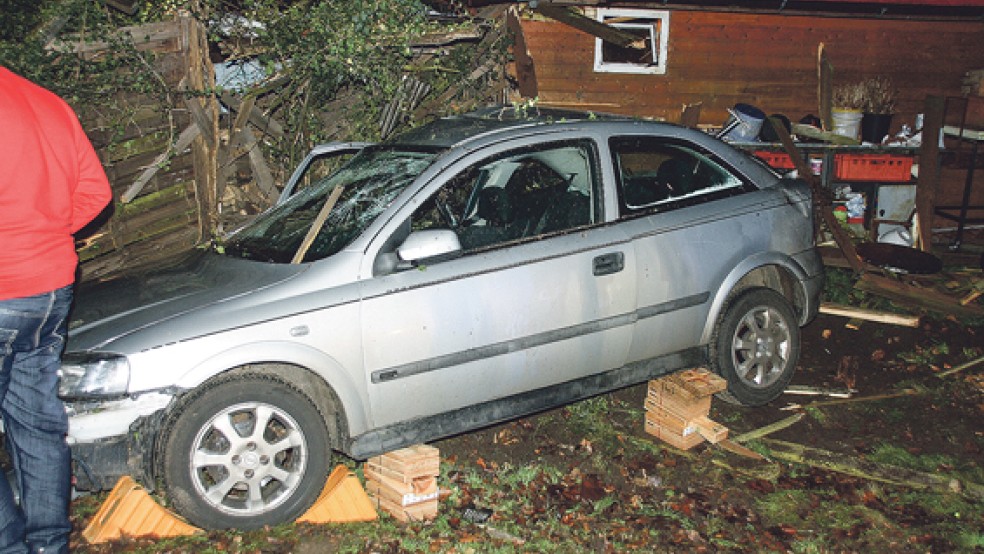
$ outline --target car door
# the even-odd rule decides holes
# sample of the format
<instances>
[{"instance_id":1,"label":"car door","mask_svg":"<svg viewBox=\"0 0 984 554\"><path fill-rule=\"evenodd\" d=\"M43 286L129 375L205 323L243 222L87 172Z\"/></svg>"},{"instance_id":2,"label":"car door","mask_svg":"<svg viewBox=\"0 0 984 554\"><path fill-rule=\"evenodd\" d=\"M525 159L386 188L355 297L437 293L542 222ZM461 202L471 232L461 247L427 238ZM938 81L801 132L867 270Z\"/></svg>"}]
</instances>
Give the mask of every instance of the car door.
<instances>
[{"instance_id":1,"label":"car door","mask_svg":"<svg viewBox=\"0 0 984 554\"><path fill-rule=\"evenodd\" d=\"M297 167L284 186L276 204L281 204L296 193L317 181L326 177L335 171L349 159L363 149L373 144L364 142L333 142L316 146L305 157Z\"/></svg>"},{"instance_id":2,"label":"car door","mask_svg":"<svg viewBox=\"0 0 984 554\"><path fill-rule=\"evenodd\" d=\"M744 260L769 249L775 210L769 209L785 201L774 191L760 190L731 170L710 151L696 144L678 139L628 136L614 138L609 142L618 182L620 217L627 233L631 235L637 261L638 319L629 362L686 350L699 344L712 301L728 274Z\"/></svg>"},{"instance_id":3,"label":"car door","mask_svg":"<svg viewBox=\"0 0 984 554\"><path fill-rule=\"evenodd\" d=\"M500 419L552 403L544 388L620 367L628 350L635 297L636 270L633 249L617 227L602 225L601 178L597 149L591 140L570 140L541 145L516 146L491 157L473 154L453 164L435 192L397 217L402 221L409 215L410 232L418 233L438 229L453 229L464 249L458 257L374 276L363 283L362 313L365 361L374 425L379 426L468 407L492 400L515 398L516 403L503 402L480 417ZM379 239L389 246L398 242L399 230Z\"/></svg>"}]
</instances>

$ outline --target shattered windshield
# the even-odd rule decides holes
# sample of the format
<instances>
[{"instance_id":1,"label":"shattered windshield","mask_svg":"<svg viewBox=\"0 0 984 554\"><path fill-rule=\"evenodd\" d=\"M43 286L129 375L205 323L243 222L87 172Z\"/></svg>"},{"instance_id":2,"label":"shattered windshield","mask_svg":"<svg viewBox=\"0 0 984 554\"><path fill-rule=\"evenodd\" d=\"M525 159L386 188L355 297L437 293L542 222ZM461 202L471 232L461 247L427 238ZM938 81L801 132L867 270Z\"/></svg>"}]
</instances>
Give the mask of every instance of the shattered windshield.
<instances>
[{"instance_id":1,"label":"shattered windshield","mask_svg":"<svg viewBox=\"0 0 984 554\"><path fill-rule=\"evenodd\" d=\"M336 253L361 234L419 174L429 165L436 155L432 152L397 150L379 147L364 150L341 169L298 193L285 202L259 215L254 221L231 236L222 247L225 254L247 259L290 264L332 192L341 187L341 193L303 258L305 262L318 260Z\"/></svg>"}]
</instances>

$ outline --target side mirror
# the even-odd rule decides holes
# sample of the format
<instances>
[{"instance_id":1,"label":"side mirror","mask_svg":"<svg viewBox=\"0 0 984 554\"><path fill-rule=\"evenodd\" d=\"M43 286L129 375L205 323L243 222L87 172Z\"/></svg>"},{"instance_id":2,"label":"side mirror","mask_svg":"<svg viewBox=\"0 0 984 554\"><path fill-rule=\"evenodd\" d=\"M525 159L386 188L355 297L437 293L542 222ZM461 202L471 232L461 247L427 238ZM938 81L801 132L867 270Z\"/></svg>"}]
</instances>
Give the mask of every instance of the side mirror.
<instances>
[{"instance_id":1,"label":"side mirror","mask_svg":"<svg viewBox=\"0 0 984 554\"><path fill-rule=\"evenodd\" d=\"M457 235L454 231L444 229L413 231L397 249L397 253L401 261L414 266L429 263L433 263L457 257L461 254L462 248Z\"/></svg>"}]
</instances>

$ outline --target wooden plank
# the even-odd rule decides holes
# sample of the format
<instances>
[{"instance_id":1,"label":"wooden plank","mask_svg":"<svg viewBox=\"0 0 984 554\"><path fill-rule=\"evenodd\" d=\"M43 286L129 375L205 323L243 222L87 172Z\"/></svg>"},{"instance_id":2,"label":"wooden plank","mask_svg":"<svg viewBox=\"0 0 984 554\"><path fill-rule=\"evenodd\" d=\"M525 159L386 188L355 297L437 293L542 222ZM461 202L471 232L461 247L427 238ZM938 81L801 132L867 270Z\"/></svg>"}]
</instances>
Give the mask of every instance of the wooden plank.
<instances>
[{"instance_id":1,"label":"wooden plank","mask_svg":"<svg viewBox=\"0 0 984 554\"><path fill-rule=\"evenodd\" d=\"M384 468L400 474L406 478L411 479L422 476L435 476L439 475L440 457L438 448L427 445L415 445L396 450L371 458L368 462L371 466L378 468Z\"/></svg>"},{"instance_id":2,"label":"wooden plank","mask_svg":"<svg viewBox=\"0 0 984 554\"><path fill-rule=\"evenodd\" d=\"M902 326L915 328L919 328L920 316L897 314L848 306L839 305L827 302L823 302L820 307L820 313L835 315Z\"/></svg>"},{"instance_id":3,"label":"wooden plank","mask_svg":"<svg viewBox=\"0 0 984 554\"><path fill-rule=\"evenodd\" d=\"M785 128L779 121L771 117L766 121L772 125L786 152L796 164L798 175L809 183L813 192L814 206L815 213L819 215L839 247L842 251L847 262L856 273L863 273L864 266L851 239L840 225L834 216L830 198L831 192L822 188L818 178L807 165L805 159L799 152Z\"/></svg>"},{"instance_id":4,"label":"wooden plank","mask_svg":"<svg viewBox=\"0 0 984 554\"><path fill-rule=\"evenodd\" d=\"M140 192L146 184L160 169L162 164L166 160L172 149L169 149L158 156L153 164L146 168L144 172L138 178L124 193L120 198L120 201L125 204L133 200ZM190 146L192 142L200 133L200 128L196 125L190 125L179 135L178 139L173 148L173 152L181 152Z\"/></svg>"},{"instance_id":5,"label":"wooden plank","mask_svg":"<svg viewBox=\"0 0 984 554\"><path fill-rule=\"evenodd\" d=\"M616 45L622 48L645 49L645 41L632 34L617 28L587 17L580 13L573 11L570 7L557 6L550 4L540 3L535 6L534 11L578 30Z\"/></svg>"},{"instance_id":6,"label":"wooden plank","mask_svg":"<svg viewBox=\"0 0 984 554\"><path fill-rule=\"evenodd\" d=\"M368 465L365 469L366 473L366 489L371 494L387 498L397 504L404 507L431 501L437 500L439 493L436 477L425 477L416 479L409 483L404 483L400 480L388 478L373 471Z\"/></svg>"},{"instance_id":7,"label":"wooden plank","mask_svg":"<svg viewBox=\"0 0 984 554\"><path fill-rule=\"evenodd\" d=\"M728 437L729 429L705 416L693 419L692 423L696 428L699 434L708 442L712 444L716 444L724 440Z\"/></svg>"},{"instance_id":8,"label":"wooden plank","mask_svg":"<svg viewBox=\"0 0 984 554\"><path fill-rule=\"evenodd\" d=\"M822 124L822 128L829 131L833 129L831 112L832 114L833 67L828 58L825 49L825 44L821 42L818 48L818 98L819 116Z\"/></svg>"},{"instance_id":9,"label":"wooden plank","mask_svg":"<svg viewBox=\"0 0 984 554\"><path fill-rule=\"evenodd\" d=\"M688 450L700 444L704 441L703 437L695 431L691 431L685 434L678 433L647 418L644 425L645 431L649 434L667 443L676 448L683 450Z\"/></svg>"},{"instance_id":10,"label":"wooden plank","mask_svg":"<svg viewBox=\"0 0 984 554\"><path fill-rule=\"evenodd\" d=\"M216 145L216 139L213 130L213 123L212 119L201 105L198 99L189 97L184 99L185 106L189 109L194 123L199 127L200 135L208 145L212 146Z\"/></svg>"},{"instance_id":11,"label":"wooden plank","mask_svg":"<svg viewBox=\"0 0 984 554\"><path fill-rule=\"evenodd\" d=\"M250 102L241 101L226 90L220 96L220 100L233 111L237 112L237 119L239 113L243 112L248 115L249 120L256 128L262 132L267 133L275 137L280 138L284 136L284 126L274 118L266 116L254 105L253 98L249 98Z\"/></svg>"},{"instance_id":12,"label":"wooden plank","mask_svg":"<svg viewBox=\"0 0 984 554\"><path fill-rule=\"evenodd\" d=\"M538 98L536 67L527 45L523 28L519 21L517 9L511 6L506 15L506 25L513 38L512 50L515 66L519 96L526 98Z\"/></svg>"},{"instance_id":13,"label":"wooden plank","mask_svg":"<svg viewBox=\"0 0 984 554\"><path fill-rule=\"evenodd\" d=\"M964 306L956 299L927 288L917 287L889 278L867 273L860 278L855 286L860 290L883 296L901 304L923 308L945 315L954 315L968 317L984 317L984 308L971 305Z\"/></svg>"},{"instance_id":14,"label":"wooden plank","mask_svg":"<svg viewBox=\"0 0 984 554\"><path fill-rule=\"evenodd\" d=\"M243 143L246 150L253 173L254 179L258 187L265 196L268 202L273 203L277 198L279 193L275 187L273 175L268 166L259 147L256 137L247 129L240 129L237 134L238 139Z\"/></svg>"},{"instance_id":15,"label":"wooden plank","mask_svg":"<svg viewBox=\"0 0 984 554\"><path fill-rule=\"evenodd\" d=\"M922 139L919 155L919 172L915 203L916 215L918 223L916 242L919 248L926 252L932 249L932 230L940 184L940 159L939 140L944 117L945 99L941 96L928 96L925 101Z\"/></svg>"},{"instance_id":16,"label":"wooden plank","mask_svg":"<svg viewBox=\"0 0 984 554\"><path fill-rule=\"evenodd\" d=\"M703 368L696 368L676 372L653 381L659 388L661 394L671 396L684 401L692 401L711 396L726 389L728 384L723 378Z\"/></svg>"},{"instance_id":17,"label":"wooden plank","mask_svg":"<svg viewBox=\"0 0 984 554\"><path fill-rule=\"evenodd\" d=\"M689 400L684 400L672 395L662 394L658 387L655 391L651 387L644 402L644 406L646 410L660 408L680 416L682 419L691 419L699 416L708 414L711 406L712 396Z\"/></svg>"},{"instance_id":18,"label":"wooden plank","mask_svg":"<svg viewBox=\"0 0 984 554\"><path fill-rule=\"evenodd\" d=\"M691 419L682 417L670 411L657 407L646 409L645 417L645 421L651 424L659 426L682 436L686 436L697 432L696 428Z\"/></svg>"},{"instance_id":19,"label":"wooden plank","mask_svg":"<svg viewBox=\"0 0 984 554\"><path fill-rule=\"evenodd\" d=\"M374 497L373 500L378 507L400 521L405 523L412 521L426 521L436 518L438 511L438 501L434 501L423 503L416 505L403 507L383 497Z\"/></svg>"}]
</instances>

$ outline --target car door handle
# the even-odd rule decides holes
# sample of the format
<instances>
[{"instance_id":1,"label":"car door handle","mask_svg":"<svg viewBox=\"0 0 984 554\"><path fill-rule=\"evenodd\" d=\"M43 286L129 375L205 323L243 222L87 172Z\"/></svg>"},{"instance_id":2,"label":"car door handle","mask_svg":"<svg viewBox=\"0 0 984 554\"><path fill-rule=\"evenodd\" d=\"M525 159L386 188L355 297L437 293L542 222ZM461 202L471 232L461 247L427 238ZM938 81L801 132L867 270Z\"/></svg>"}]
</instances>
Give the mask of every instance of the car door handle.
<instances>
[{"instance_id":1,"label":"car door handle","mask_svg":"<svg viewBox=\"0 0 984 554\"><path fill-rule=\"evenodd\" d=\"M621 251L597 256L593 260L593 275L598 276L612 274L616 273L624 269L624 255Z\"/></svg>"}]
</instances>

